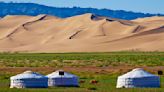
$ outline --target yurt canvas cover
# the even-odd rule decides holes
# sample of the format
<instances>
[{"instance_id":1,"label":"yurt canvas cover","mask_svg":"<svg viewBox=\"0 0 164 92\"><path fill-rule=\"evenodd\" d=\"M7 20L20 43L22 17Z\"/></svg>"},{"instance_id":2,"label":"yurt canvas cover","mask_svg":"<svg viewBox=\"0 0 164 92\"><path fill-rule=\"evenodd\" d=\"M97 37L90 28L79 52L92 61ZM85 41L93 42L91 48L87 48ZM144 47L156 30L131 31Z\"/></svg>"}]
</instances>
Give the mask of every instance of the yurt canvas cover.
<instances>
[{"instance_id":1,"label":"yurt canvas cover","mask_svg":"<svg viewBox=\"0 0 164 92\"><path fill-rule=\"evenodd\" d=\"M133 69L132 71L127 73L123 75L118 77L117 84L117 86L115 87L120 88L136 88L140 87L138 88L151 87L160 87L160 78L157 76L149 73L140 68L136 68L138 69Z\"/></svg>"},{"instance_id":2,"label":"yurt canvas cover","mask_svg":"<svg viewBox=\"0 0 164 92\"><path fill-rule=\"evenodd\" d=\"M78 81L78 77L75 75L65 72L61 70L54 72L46 76L49 78L48 83L49 86L77 86L75 87L79 86Z\"/></svg>"},{"instance_id":3,"label":"yurt canvas cover","mask_svg":"<svg viewBox=\"0 0 164 92\"><path fill-rule=\"evenodd\" d=\"M19 74L10 78L11 81L10 88L47 88L48 86L48 77L46 77L40 74L30 71L27 71L21 74Z\"/></svg>"}]
</instances>

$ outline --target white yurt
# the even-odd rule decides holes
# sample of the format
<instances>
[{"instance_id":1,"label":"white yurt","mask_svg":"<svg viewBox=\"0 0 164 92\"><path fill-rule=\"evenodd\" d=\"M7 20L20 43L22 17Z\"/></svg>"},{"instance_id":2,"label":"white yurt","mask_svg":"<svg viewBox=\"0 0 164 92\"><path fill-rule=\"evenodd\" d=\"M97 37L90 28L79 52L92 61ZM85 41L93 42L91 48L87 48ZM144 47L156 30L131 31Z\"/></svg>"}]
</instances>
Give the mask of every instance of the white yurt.
<instances>
[{"instance_id":1,"label":"white yurt","mask_svg":"<svg viewBox=\"0 0 164 92\"><path fill-rule=\"evenodd\" d=\"M118 77L117 82L117 86L115 87L120 88L149 88L156 87L160 87L160 77L149 73L140 68L135 68L137 69L134 69L131 71L123 75Z\"/></svg>"},{"instance_id":2,"label":"white yurt","mask_svg":"<svg viewBox=\"0 0 164 92\"><path fill-rule=\"evenodd\" d=\"M67 72L64 72L63 70L59 70L57 71L52 73L46 76L49 78L48 83L49 86L67 86L70 87L68 86L78 87L79 85L78 81L78 77L75 75L71 74Z\"/></svg>"},{"instance_id":3,"label":"white yurt","mask_svg":"<svg viewBox=\"0 0 164 92\"><path fill-rule=\"evenodd\" d=\"M17 76L12 76L10 79L11 82L10 87L11 88L47 88L48 86L48 77L42 75L31 71L27 71L21 74L15 75Z\"/></svg>"}]
</instances>

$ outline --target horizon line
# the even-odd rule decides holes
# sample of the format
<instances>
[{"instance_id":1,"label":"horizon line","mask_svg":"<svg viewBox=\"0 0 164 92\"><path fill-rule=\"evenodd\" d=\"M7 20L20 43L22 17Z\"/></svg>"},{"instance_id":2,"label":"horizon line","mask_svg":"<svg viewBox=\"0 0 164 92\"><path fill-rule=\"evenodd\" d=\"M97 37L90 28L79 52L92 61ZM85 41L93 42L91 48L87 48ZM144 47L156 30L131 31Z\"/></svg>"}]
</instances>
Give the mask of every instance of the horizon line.
<instances>
[{"instance_id":1,"label":"horizon line","mask_svg":"<svg viewBox=\"0 0 164 92\"><path fill-rule=\"evenodd\" d=\"M11 4L9 3L18 4L33 4L40 5L52 8L89 8L101 10L106 9L107 10L120 11L130 12L137 13L147 14L160 15L164 16L164 14L162 13L155 13L141 12L137 11L125 10L121 9L123 10L119 9L116 9L118 10L114 9L102 8L91 7L87 7L73 6L69 7L69 6L64 7L60 6L62 7L56 6L52 6L38 3L28 2L18 2L14 1L16 2L12 1L7 2L1 1L0 2L1 3Z\"/></svg>"}]
</instances>

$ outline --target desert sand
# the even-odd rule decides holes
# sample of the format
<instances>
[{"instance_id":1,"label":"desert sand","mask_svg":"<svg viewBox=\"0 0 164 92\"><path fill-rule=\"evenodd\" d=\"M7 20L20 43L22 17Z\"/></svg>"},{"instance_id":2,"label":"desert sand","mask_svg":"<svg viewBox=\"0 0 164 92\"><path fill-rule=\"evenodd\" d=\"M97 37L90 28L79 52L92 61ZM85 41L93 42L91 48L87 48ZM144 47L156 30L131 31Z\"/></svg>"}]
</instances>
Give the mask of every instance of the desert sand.
<instances>
[{"instance_id":1,"label":"desert sand","mask_svg":"<svg viewBox=\"0 0 164 92\"><path fill-rule=\"evenodd\" d=\"M5 17L0 19L0 52L45 52L49 53L54 52L99 52L122 51L164 51L164 17L155 16L153 17L142 18L134 20L128 21L130 20L124 20L99 16L93 14L87 13L89 14L85 14L71 17L62 19L54 16L44 15L32 16L28 16L18 15L20 16L13 15L9 15Z\"/></svg>"}]
</instances>

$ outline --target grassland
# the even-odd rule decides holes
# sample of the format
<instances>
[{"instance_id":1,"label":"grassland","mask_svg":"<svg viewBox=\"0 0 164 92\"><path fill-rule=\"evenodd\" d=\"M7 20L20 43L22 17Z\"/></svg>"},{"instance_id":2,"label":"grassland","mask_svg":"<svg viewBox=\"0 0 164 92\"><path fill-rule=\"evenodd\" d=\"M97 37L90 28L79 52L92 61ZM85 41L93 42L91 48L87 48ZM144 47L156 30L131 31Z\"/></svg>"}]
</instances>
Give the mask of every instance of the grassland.
<instances>
[{"instance_id":1,"label":"grassland","mask_svg":"<svg viewBox=\"0 0 164 92\"><path fill-rule=\"evenodd\" d=\"M42 53L37 54L35 53L0 53L0 92L94 92L92 91L99 92L164 92L164 76L161 76L161 88L156 88L128 89L115 89L117 77L122 74L136 67L141 67L152 73L157 74L158 69L159 70L164 70L164 53L162 52L112 52L110 53L48 53L50 54ZM39 72L46 75L47 74L58 69L63 69L69 72L71 72L79 76L80 80L84 80L86 82L81 84L79 88L70 88L56 87L44 89L9 89L9 80L10 76L12 76L22 72L29 69L33 71ZM97 80L100 82L97 84L90 84L90 80Z\"/></svg>"},{"instance_id":2,"label":"grassland","mask_svg":"<svg viewBox=\"0 0 164 92\"><path fill-rule=\"evenodd\" d=\"M149 88L145 89L147 88L139 89L117 89L115 88L116 82L116 77L115 75L111 76L113 75L109 75L105 74L107 75L95 75L88 77L87 75L87 79L86 77L85 79L83 74L83 78L79 79L81 80L85 80L85 83L79 85L81 86L78 88L61 87L56 87L44 89L9 89L8 86L9 81L7 80L3 80L0 85L1 85L0 90L0 92L94 92L92 91L99 92L163 92L164 88L164 79L162 76L162 88ZM95 85L94 84L90 84L89 81L93 79L95 79L99 81L99 83ZM96 90L90 90L94 88Z\"/></svg>"},{"instance_id":3,"label":"grassland","mask_svg":"<svg viewBox=\"0 0 164 92\"><path fill-rule=\"evenodd\" d=\"M8 53L1 53L0 56L0 65L6 67L43 67L48 66L53 67L69 66L85 66L92 65L99 66L118 65L122 64L131 65L137 65L156 66L164 66L164 53L160 52L114 52L110 53L64 53L48 54L42 53L38 54L34 53L28 54L30 53L12 53L14 54Z\"/></svg>"}]
</instances>

